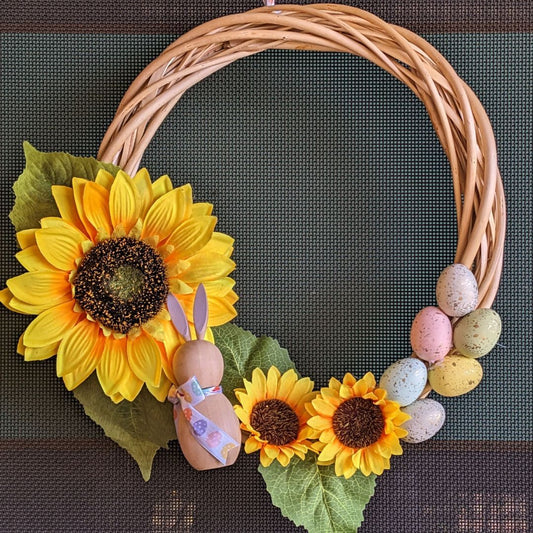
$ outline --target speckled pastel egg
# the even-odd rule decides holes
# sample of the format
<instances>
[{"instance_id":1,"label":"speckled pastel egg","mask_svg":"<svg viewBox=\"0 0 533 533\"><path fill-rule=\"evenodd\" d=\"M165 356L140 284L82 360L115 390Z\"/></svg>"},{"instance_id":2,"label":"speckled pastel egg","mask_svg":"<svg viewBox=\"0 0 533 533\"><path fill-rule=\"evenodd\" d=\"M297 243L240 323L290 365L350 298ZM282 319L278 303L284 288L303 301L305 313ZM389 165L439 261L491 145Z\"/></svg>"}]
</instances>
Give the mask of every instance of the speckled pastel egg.
<instances>
[{"instance_id":1,"label":"speckled pastel egg","mask_svg":"<svg viewBox=\"0 0 533 533\"><path fill-rule=\"evenodd\" d=\"M466 393L472 390L480 383L483 373L482 367L477 360L453 352L442 360L430 366L428 373L428 379L430 384L434 391L443 396L450 397L458 396Z\"/></svg>"},{"instance_id":2,"label":"speckled pastel egg","mask_svg":"<svg viewBox=\"0 0 533 533\"><path fill-rule=\"evenodd\" d=\"M498 314L491 309L480 308L463 317L455 326L453 337L455 348L463 355L473 358L478 358L483 356L491 351L499 339L501 332L501 320Z\"/></svg>"},{"instance_id":3,"label":"speckled pastel egg","mask_svg":"<svg viewBox=\"0 0 533 533\"><path fill-rule=\"evenodd\" d=\"M420 443L433 437L443 426L445 419L445 411L443 406L435 400L426 398L418 400L400 410L412 417L411 419L403 423L401 427L408 431L408 435L402 439L409 443Z\"/></svg>"},{"instance_id":4,"label":"speckled pastel egg","mask_svg":"<svg viewBox=\"0 0 533 533\"><path fill-rule=\"evenodd\" d=\"M450 320L441 310L436 307L425 307L416 316L412 325L410 338L413 350L418 357L429 362L435 362L443 359L450 350L452 346L452 328Z\"/></svg>"},{"instance_id":5,"label":"speckled pastel egg","mask_svg":"<svg viewBox=\"0 0 533 533\"><path fill-rule=\"evenodd\" d=\"M406 358L397 361L390 365L384 372L379 383L379 388L387 390L387 399L398 402L402 407L410 404L418 398L427 383L427 369L425 364L418 359L412 358Z\"/></svg>"},{"instance_id":6,"label":"speckled pastel egg","mask_svg":"<svg viewBox=\"0 0 533 533\"><path fill-rule=\"evenodd\" d=\"M447 315L454 317L461 317L471 312L476 308L478 300L478 286L474 275L465 265L458 263L449 266L444 269L440 275L436 287L436 296L439 308Z\"/></svg>"}]
</instances>

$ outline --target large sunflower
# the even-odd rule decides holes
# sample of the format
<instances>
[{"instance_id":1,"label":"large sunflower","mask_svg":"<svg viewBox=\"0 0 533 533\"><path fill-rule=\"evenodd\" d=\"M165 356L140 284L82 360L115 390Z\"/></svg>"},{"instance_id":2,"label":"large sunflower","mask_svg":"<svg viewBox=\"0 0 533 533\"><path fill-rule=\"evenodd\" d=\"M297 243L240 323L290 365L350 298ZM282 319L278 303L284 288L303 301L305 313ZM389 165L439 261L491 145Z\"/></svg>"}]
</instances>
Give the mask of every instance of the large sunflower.
<instances>
[{"instance_id":1,"label":"large sunflower","mask_svg":"<svg viewBox=\"0 0 533 533\"><path fill-rule=\"evenodd\" d=\"M42 360L57 354L57 372L70 391L78 386L95 370L104 392L116 403L124 399L132 401L145 383L155 397L163 402L172 381L172 356L182 340L172 325L166 306L166 299L169 291L177 297L191 320L194 295L199 284L203 283L208 293L210 326L224 324L236 315L233 305L237 299L229 274L235 265L231 258L233 238L214 231L216 218L211 215L213 205L193 202L190 184L174 189L168 176L162 176L152 184L148 172L143 168L132 179L121 170L115 177L101 169L94 182L74 177L71 187L53 186L51 190L61 216L42 218L39 228L18 232L17 238L22 250L15 256L28 272L8 280L6 289L0 292L0 300L8 309L21 313L37 315L20 338L18 350L28 360Z\"/></svg>"},{"instance_id":2,"label":"large sunflower","mask_svg":"<svg viewBox=\"0 0 533 533\"><path fill-rule=\"evenodd\" d=\"M368 373L358 381L348 372L344 377L342 384L334 378L330 380L329 387L321 389L320 394L306 406L312 418L308 419L308 425L315 430L313 437L320 439L312 445L313 449L320 452L316 462L325 465L335 463L335 471L337 476L351 477L358 469L365 475L382 474L384 470L390 468L390 456L402 454L399 438L407 435L407 431L398 427L411 417L401 412L398 403L386 399L386 390L376 388L376 381L372 374Z\"/></svg>"},{"instance_id":3,"label":"large sunflower","mask_svg":"<svg viewBox=\"0 0 533 533\"><path fill-rule=\"evenodd\" d=\"M299 379L294 370L289 370L282 375L276 367L270 367L266 377L261 369L254 369L251 381L244 380L245 389L236 389L235 393L240 404L235 406L235 410L242 423L241 428L251 434L245 443L245 452L250 453L260 450L260 461L263 466L269 466L276 458L283 467L288 465L291 458L296 455L303 460L311 444L307 439L311 432L306 423L309 417L304 406L317 394L312 392L313 382L308 378Z\"/></svg>"}]
</instances>

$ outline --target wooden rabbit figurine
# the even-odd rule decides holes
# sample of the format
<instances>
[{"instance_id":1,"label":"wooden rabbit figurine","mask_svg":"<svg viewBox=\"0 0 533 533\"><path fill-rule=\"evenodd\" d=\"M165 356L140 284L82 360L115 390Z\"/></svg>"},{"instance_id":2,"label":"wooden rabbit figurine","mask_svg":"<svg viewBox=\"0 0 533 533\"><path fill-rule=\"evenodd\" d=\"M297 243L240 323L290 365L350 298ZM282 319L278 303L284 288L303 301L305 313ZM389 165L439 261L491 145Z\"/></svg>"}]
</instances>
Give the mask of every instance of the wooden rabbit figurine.
<instances>
[{"instance_id":1,"label":"wooden rabbit figurine","mask_svg":"<svg viewBox=\"0 0 533 533\"><path fill-rule=\"evenodd\" d=\"M240 451L241 435L239 421L229 400L223 395L220 385L224 371L224 361L221 353L215 345L203 339L207 329L208 311L207 297L204 286L200 285L197 290L193 311L194 324L197 340L192 340L186 315L178 301L173 295L169 294L167 302L172 321L177 330L187 342L178 348L173 359L173 372L178 386L170 389L169 398L174 404L174 418L179 442L184 455L193 468L200 470L212 469L234 464Z\"/></svg>"}]
</instances>

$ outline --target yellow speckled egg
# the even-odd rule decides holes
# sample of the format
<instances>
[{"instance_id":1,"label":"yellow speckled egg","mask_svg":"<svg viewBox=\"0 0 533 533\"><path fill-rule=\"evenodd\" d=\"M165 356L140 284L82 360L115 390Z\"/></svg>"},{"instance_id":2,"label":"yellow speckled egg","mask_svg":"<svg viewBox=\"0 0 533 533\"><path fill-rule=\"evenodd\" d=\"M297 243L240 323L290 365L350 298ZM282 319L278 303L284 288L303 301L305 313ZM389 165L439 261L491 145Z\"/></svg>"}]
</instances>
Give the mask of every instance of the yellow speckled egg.
<instances>
[{"instance_id":1,"label":"yellow speckled egg","mask_svg":"<svg viewBox=\"0 0 533 533\"><path fill-rule=\"evenodd\" d=\"M480 308L470 313L461 319L455 327L453 337L455 348L462 354L468 357L477 358L484 356L491 351L499 339L501 332L501 320L498 314L491 309Z\"/></svg>"},{"instance_id":2,"label":"yellow speckled egg","mask_svg":"<svg viewBox=\"0 0 533 533\"><path fill-rule=\"evenodd\" d=\"M480 383L483 373L482 367L476 359L468 358L453 351L442 360L432 365L431 365L428 371L428 379L430 384L434 391L443 396L450 397L458 396L466 393L472 390Z\"/></svg>"}]
</instances>

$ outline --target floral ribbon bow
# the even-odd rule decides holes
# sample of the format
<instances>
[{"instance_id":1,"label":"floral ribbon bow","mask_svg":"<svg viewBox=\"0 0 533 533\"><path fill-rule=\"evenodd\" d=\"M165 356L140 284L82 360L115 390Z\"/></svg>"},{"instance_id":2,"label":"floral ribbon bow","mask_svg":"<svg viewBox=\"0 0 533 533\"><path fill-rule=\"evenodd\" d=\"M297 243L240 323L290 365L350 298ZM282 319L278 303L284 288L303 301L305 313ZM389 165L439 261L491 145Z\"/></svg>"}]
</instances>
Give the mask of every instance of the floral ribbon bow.
<instances>
[{"instance_id":1,"label":"floral ribbon bow","mask_svg":"<svg viewBox=\"0 0 533 533\"><path fill-rule=\"evenodd\" d=\"M201 388L196 377L192 376L187 382L178 387L172 386L167 397L174 405L174 417L177 431L178 418L177 417L178 403L181 408L186 419L189 423L193 434L197 442L220 462L225 465L229 451L239 445L235 440L221 429L212 421L200 413L194 406L200 403L208 396L222 393L222 387L220 386Z\"/></svg>"}]
</instances>

